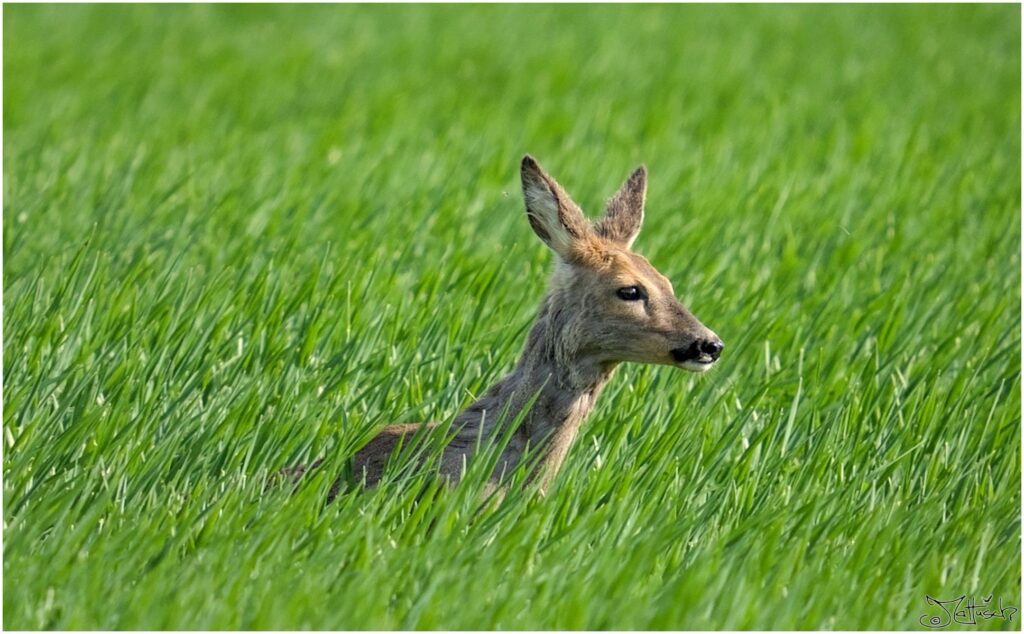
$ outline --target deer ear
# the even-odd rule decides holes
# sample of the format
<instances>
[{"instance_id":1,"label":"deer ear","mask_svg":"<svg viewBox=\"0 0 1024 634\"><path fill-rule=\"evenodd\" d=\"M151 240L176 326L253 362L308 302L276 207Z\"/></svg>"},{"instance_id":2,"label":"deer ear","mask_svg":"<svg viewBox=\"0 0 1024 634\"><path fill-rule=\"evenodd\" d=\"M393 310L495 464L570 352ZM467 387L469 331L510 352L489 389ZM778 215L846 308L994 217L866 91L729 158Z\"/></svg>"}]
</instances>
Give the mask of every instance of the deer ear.
<instances>
[{"instance_id":1,"label":"deer ear","mask_svg":"<svg viewBox=\"0 0 1024 634\"><path fill-rule=\"evenodd\" d=\"M647 182L647 171L645 166L641 165L632 174L608 203L605 215L595 226L596 233L603 238L630 247L639 233L644 217L644 210Z\"/></svg>"},{"instance_id":2,"label":"deer ear","mask_svg":"<svg viewBox=\"0 0 1024 634\"><path fill-rule=\"evenodd\" d=\"M573 259L574 251L588 235L590 231L589 225L579 208L557 182L545 172L532 156L527 155L522 159L521 172L523 192L528 219L535 233L554 251L564 260L569 261Z\"/></svg>"}]
</instances>

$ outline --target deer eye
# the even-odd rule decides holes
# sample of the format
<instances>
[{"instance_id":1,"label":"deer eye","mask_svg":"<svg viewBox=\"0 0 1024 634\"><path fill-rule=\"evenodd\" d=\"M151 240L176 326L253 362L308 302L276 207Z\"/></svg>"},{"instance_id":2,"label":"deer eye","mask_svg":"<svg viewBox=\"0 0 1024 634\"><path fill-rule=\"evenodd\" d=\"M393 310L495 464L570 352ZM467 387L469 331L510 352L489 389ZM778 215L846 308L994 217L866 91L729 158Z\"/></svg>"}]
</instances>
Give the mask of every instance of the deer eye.
<instances>
[{"instance_id":1,"label":"deer eye","mask_svg":"<svg viewBox=\"0 0 1024 634\"><path fill-rule=\"evenodd\" d=\"M645 298L645 294L642 288L638 286L630 286L618 289L616 293L619 298L625 301L637 301Z\"/></svg>"}]
</instances>

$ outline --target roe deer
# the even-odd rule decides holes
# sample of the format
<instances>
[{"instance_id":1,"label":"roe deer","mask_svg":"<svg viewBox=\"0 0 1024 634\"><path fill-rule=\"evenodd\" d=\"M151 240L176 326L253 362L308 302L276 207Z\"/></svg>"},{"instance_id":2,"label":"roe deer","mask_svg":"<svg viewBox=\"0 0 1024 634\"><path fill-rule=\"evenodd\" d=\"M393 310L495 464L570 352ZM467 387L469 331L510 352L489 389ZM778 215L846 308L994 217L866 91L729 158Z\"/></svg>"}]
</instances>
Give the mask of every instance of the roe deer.
<instances>
[{"instance_id":1,"label":"roe deer","mask_svg":"<svg viewBox=\"0 0 1024 634\"><path fill-rule=\"evenodd\" d=\"M440 471L451 483L459 480L467 463L479 445L502 437L504 423L522 417L491 475L488 489L497 488L502 477L516 467L528 449L539 461L530 477L539 477L542 492L560 467L582 423L594 407L597 397L619 363L632 362L669 365L694 372L706 372L718 359L724 347L718 336L703 325L676 299L671 283L644 258L630 250L643 221L647 174L645 166L638 167L608 203L604 217L592 225L558 183L528 154L521 161L521 179L528 221L537 235L556 255L556 266L550 285L517 366L454 420L441 460ZM410 443L421 424L389 425L357 453L351 462L356 480L372 486L379 483L386 464L395 449ZM306 469L300 466L291 473L300 476ZM435 429L438 423L426 423L426 431Z\"/></svg>"}]
</instances>

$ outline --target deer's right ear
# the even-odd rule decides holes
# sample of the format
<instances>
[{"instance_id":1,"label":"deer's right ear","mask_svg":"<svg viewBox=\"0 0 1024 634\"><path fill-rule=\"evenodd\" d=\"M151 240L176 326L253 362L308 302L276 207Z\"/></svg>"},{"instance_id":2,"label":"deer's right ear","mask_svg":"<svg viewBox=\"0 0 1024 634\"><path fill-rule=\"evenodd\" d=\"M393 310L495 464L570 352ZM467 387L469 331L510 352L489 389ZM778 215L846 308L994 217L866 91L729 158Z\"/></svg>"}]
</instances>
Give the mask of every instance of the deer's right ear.
<instances>
[{"instance_id":1,"label":"deer's right ear","mask_svg":"<svg viewBox=\"0 0 1024 634\"><path fill-rule=\"evenodd\" d=\"M644 209L647 185L647 172L646 167L642 165L636 169L609 202L604 217L597 223L595 228L598 235L604 238L621 244L629 248L637 237L644 219Z\"/></svg>"},{"instance_id":2,"label":"deer's right ear","mask_svg":"<svg viewBox=\"0 0 1024 634\"><path fill-rule=\"evenodd\" d=\"M574 250L590 231L589 224L578 207L555 180L544 171L532 156L527 155L522 159L521 172L523 192L529 222L535 233L554 251L567 262L573 259Z\"/></svg>"}]
</instances>

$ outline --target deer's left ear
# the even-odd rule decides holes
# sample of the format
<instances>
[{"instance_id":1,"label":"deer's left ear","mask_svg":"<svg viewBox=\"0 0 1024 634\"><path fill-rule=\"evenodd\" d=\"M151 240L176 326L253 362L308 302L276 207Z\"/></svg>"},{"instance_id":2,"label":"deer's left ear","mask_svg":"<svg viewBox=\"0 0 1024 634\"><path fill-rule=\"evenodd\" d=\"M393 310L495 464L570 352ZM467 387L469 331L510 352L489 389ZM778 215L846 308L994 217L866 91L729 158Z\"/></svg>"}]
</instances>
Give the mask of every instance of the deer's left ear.
<instances>
[{"instance_id":1,"label":"deer's left ear","mask_svg":"<svg viewBox=\"0 0 1024 634\"><path fill-rule=\"evenodd\" d=\"M647 171L646 166L641 165L632 174L608 203L605 214L595 227L597 234L605 239L630 247L639 233L643 221L647 182Z\"/></svg>"},{"instance_id":2,"label":"deer's left ear","mask_svg":"<svg viewBox=\"0 0 1024 634\"><path fill-rule=\"evenodd\" d=\"M592 235L590 225L578 207L559 184L543 170L533 157L527 155L522 159L521 170L522 186L528 219L535 233L566 262L575 260Z\"/></svg>"}]
</instances>

